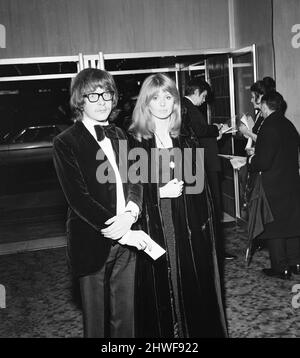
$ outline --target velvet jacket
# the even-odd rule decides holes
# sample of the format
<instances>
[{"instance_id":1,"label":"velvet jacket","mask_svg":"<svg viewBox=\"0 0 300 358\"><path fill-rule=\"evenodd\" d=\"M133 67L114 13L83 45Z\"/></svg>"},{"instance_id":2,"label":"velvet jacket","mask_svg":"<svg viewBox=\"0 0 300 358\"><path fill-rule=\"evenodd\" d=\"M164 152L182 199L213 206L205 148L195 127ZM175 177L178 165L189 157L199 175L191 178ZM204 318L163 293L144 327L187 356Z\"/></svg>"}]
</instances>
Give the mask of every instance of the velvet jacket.
<instances>
[{"instance_id":1,"label":"velvet jacket","mask_svg":"<svg viewBox=\"0 0 300 358\"><path fill-rule=\"evenodd\" d=\"M181 310L181 316L184 323L184 337L223 337L227 335L225 320L221 297L221 293L215 246L215 227L212 210L212 202L206 183L200 194L184 194L177 198L171 199L173 223L174 223L178 273L179 291ZM137 337L154 337L167 338L174 337L174 330L172 314L173 305L172 296L172 287L169 274L170 266L168 255L164 255L154 262L142 252L137 258L136 297ZM158 184L149 182L144 184L143 196L144 195L142 216L140 221L143 230L149 234L151 238L164 248L166 248L165 236L160 206L159 189ZM194 153L197 146L196 137L192 138L188 132L173 140L173 148L191 148ZM155 148L154 138L135 145L141 145L150 155L151 148ZM203 167L199 165L202 171L201 175L204 176ZM193 156L193 165L197 165ZM185 156L183 160L189 160ZM150 163L148 163L150 172Z\"/></svg>"},{"instance_id":2,"label":"velvet jacket","mask_svg":"<svg viewBox=\"0 0 300 358\"><path fill-rule=\"evenodd\" d=\"M211 171L220 171L221 167L220 160L218 156L218 152L217 137L219 136L219 132L217 126L207 124L207 123L203 115L197 107L188 99L185 96L182 100L182 104L183 120L185 126L191 126L198 139L199 143L204 148L205 152L205 164L206 170Z\"/></svg>"},{"instance_id":3,"label":"velvet jacket","mask_svg":"<svg viewBox=\"0 0 300 358\"><path fill-rule=\"evenodd\" d=\"M264 233L259 238L282 238L300 236L300 183L298 159L299 149L299 135L293 124L279 112L274 112L262 122L255 146L255 154L250 162L249 171L253 173L262 172L262 185L272 213L274 218L273 222L266 225Z\"/></svg>"},{"instance_id":4,"label":"velvet jacket","mask_svg":"<svg viewBox=\"0 0 300 358\"><path fill-rule=\"evenodd\" d=\"M100 229L107 227L104 223L110 218L116 215L116 183L112 182L99 183L96 176L97 168L107 160L109 175L115 176L106 156L102 155L103 160L96 160L96 153L103 150L81 121L77 121L74 125L55 138L54 143L54 162L58 178L69 206L67 221L67 238L68 242L67 249L69 261L73 272L76 276L84 276L98 271L104 264L114 241L106 238L101 234ZM142 187L139 183L134 185L123 183L123 187L126 203L132 201L138 205L141 211L142 197ZM110 139L116 156L118 166L119 140L127 140L122 130L116 127L116 134L118 139Z\"/></svg>"}]
</instances>

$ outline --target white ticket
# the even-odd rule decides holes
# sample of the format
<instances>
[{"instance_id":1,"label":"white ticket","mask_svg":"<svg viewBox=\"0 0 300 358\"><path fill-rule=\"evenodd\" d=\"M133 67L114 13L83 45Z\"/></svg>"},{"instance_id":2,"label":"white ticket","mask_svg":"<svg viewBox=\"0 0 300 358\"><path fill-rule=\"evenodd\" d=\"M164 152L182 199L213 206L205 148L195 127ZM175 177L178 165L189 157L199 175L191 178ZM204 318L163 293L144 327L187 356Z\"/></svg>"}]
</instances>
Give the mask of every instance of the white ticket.
<instances>
[{"instance_id":1,"label":"white ticket","mask_svg":"<svg viewBox=\"0 0 300 358\"><path fill-rule=\"evenodd\" d=\"M151 252L148 247L143 251L148 254L153 260L156 260L163 255L166 251L159 245L153 240L149 237L148 240L150 241L151 245Z\"/></svg>"}]
</instances>

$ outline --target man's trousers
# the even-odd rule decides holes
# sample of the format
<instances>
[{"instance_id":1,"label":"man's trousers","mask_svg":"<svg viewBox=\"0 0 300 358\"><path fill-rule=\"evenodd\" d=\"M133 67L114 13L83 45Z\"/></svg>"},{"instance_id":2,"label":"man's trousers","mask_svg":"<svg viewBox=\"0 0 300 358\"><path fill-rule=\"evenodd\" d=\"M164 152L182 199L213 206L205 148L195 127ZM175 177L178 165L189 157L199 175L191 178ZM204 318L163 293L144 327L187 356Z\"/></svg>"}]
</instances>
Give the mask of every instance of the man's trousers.
<instances>
[{"instance_id":1,"label":"man's trousers","mask_svg":"<svg viewBox=\"0 0 300 358\"><path fill-rule=\"evenodd\" d=\"M87 338L134 338L134 290L136 254L125 246L117 244L112 246L108 257L104 266L97 272L80 278L80 286L83 310L84 328L84 336Z\"/></svg>"}]
</instances>

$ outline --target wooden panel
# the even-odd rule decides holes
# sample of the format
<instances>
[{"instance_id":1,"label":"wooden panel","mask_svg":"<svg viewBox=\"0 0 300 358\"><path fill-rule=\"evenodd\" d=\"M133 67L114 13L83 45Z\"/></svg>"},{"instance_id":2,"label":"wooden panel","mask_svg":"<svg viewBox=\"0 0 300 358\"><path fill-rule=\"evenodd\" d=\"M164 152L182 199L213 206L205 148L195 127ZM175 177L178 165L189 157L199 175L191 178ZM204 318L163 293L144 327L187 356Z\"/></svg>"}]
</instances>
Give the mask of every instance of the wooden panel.
<instances>
[{"instance_id":1,"label":"wooden panel","mask_svg":"<svg viewBox=\"0 0 300 358\"><path fill-rule=\"evenodd\" d=\"M274 76L273 65L272 36L272 13L271 0L234 0L234 20L235 24L234 33L236 47L241 47L253 44L253 43L257 44L258 56L258 77L261 78L265 76Z\"/></svg>"},{"instance_id":2,"label":"wooden panel","mask_svg":"<svg viewBox=\"0 0 300 358\"><path fill-rule=\"evenodd\" d=\"M292 47L292 38L297 34L291 32L293 25L300 24L300 4L299 0L280 1L276 0L274 2L274 37L275 47L276 73L277 85L279 92L281 92L287 101L288 107L286 115L295 125L300 133L300 108L299 104L300 82L300 47L296 48ZM300 45L300 41L298 38L298 42Z\"/></svg>"},{"instance_id":3,"label":"wooden panel","mask_svg":"<svg viewBox=\"0 0 300 358\"><path fill-rule=\"evenodd\" d=\"M224 48L229 47L228 4L227 0L25 0L0 0L0 21L7 29L7 45L5 49L0 49L0 57L5 58L66 55L74 55L80 52L89 53L96 53L100 50L107 53L172 50L183 49Z\"/></svg>"},{"instance_id":4,"label":"wooden panel","mask_svg":"<svg viewBox=\"0 0 300 358\"><path fill-rule=\"evenodd\" d=\"M300 48L293 48L291 41L295 33L290 32L294 24L300 24L300 4L299 0L290 0L286 1L278 0L273 0L273 6L274 10L273 17L274 37L272 33L272 4L271 0L234 0L234 10L235 26L234 30L236 46L239 47L254 43L258 44L258 79L267 76L276 76L277 88L284 96L288 104L287 117L291 119L300 132L300 108L298 99L300 91L300 73L299 69L300 57ZM275 54L273 53L272 42L272 37L274 40Z\"/></svg>"}]
</instances>

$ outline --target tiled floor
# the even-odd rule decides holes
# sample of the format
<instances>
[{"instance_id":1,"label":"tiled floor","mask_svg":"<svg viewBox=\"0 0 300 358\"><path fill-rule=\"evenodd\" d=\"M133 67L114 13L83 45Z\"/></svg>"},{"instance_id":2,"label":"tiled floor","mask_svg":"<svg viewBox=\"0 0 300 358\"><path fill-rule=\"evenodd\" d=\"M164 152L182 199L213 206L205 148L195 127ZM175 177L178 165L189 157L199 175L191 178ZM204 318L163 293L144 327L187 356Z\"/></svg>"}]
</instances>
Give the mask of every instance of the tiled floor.
<instances>
[{"instance_id":1,"label":"tiled floor","mask_svg":"<svg viewBox=\"0 0 300 358\"><path fill-rule=\"evenodd\" d=\"M225 281L227 306L226 310L228 321L230 336L242 338L269 338L276 337L285 338L300 337L300 307L297 309L292 307L292 298L296 294L292 292L293 285L300 284L300 276L293 276L292 280L288 281L284 281L279 279L265 277L261 272L261 268L269 267L269 260L267 252L263 250L256 253L250 266L251 267L247 267L244 260L247 240L245 230L240 227L235 230L227 230L227 243L230 250L238 253L238 260L227 262L225 269ZM300 297L298 301L300 304Z\"/></svg>"},{"instance_id":2,"label":"tiled floor","mask_svg":"<svg viewBox=\"0 0 300 358\"><path fill-rule=\"evenodd\" d=\"M64 246L66 242L65 237L66 203L61 190L57 188L53 188L52 190L18 193L2 196L0 196L0 255L31 250L44 249Z\"/></svg>"},{"instance_id":3,"label":"tiled floor","mask_svg":"<svg viewBox=\"0 0 300 358\"><path fill-rule=\"evenodd\" d=\"M81 337L83 332L81 314L76 297L78 297L77 285L72 285L72 280L67 268L64 248L53 249L31 252L0 256L0 283L6 287L6 308L0 309L0 337ZM263 277L259 270L269 265L269 260L265 251L259 251L254 258L250 268L245 267L244 257L246 242L246 236L243 229L233 227L226 229L227 250L238 255L238 259L226 262L225 273L226 298L227 304L226 310L227 314L230 337L300 337L300 308L296 309L292 307L292 288L294 284L300 284L300 275L289 282Z\"/></svg>"}]
</instances>

